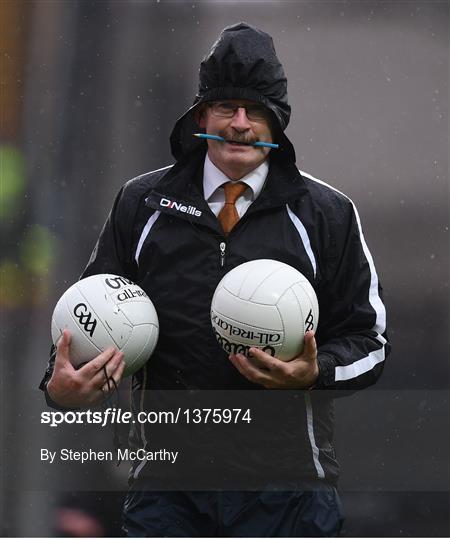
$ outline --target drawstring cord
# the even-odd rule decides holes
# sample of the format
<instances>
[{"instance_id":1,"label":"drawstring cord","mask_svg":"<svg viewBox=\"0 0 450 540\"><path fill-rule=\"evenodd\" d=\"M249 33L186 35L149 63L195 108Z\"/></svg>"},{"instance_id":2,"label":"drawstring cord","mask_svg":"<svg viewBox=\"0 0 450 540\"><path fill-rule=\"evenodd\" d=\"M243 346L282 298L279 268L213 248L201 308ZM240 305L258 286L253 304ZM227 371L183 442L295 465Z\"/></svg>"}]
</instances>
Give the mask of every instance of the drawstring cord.
<instances>
[{"instance_id":1,"label":"drawstring cord","mask_svg":"<svg viewBox=\"0 0 450 540\"><path fill-rule=\"evenodd\" d=\"M116 410L120 410L120 396L117 384L113 377L108 377L106 366L103 366L103 370L105 377L106 382L108 389L108 396L103 402L101 406L103 410L110 408L116 408ZM120 436L118 425L115 421L114 423L113 446L116 451L123 447L123 443ZM122 459L119 452L117 466L121 465ZM116 398L114 402L114 395Z\"/></svg>"}]
</instances>

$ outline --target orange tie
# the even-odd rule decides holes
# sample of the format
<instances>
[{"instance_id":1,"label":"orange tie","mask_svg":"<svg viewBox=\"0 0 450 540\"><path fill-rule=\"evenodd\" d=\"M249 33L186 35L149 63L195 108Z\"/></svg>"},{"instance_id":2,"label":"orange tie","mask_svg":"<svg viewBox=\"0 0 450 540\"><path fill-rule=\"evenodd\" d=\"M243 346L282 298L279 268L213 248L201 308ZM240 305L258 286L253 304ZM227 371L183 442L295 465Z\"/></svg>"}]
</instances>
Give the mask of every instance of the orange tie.
<instances>
[{"instance_id":1,"label":"orange tie","mask_svg":"<svg viewBox=\"0 0 450 540\"><path fill-rule=\"evenodd\" d=\"M247 186L244 182L228 182L223 185L225 196L225 203L218 215L218 219L222 226L225 235L228 235L239 220L239 216L235 204L237 200L244 192Z\"/></svg>"}]
</instances>

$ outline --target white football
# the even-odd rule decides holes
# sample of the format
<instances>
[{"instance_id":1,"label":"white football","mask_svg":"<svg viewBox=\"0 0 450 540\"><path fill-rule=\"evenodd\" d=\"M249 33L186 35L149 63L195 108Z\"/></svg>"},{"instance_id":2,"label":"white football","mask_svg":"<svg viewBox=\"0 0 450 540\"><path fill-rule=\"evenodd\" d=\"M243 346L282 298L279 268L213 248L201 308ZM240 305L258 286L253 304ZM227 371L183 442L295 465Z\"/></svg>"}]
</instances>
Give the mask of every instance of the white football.
<instances>
[{"instance_id":1,"label":"white football","mask_svg":"<svg viewBox=\"0 0 450 540\"><path fill-rule=\"evenodd\" d=\"M319 316L318 301L314 290L307 278L297 270L286 264L275 260L259 259L242 264L228 272L219 283L215 291L211 306L211 319L213 330L219 342L226 352L248 354L249 347L257 347L281 360L288 361L297 356L303 349L304 336L307 330L316 330Z\"/></svg>"},{"instance_id":2,"label":"white football","mask_svg":"<svg viewBox=\"0 0 450 540\"><path fill-rule=\"evenodd\" d=\"M91 360L104 350L112 346L123 352L126 365L124 376L134 373L146 363L153 352L157 343L159 332L159 326L157 314L153 304L145 292L130 280L120 276L109 274L100 274L84 278L70 287L61 297L57 303L52 316L51 331L54 345L66 328L71 332L70 356L73 365L77 367Z\"/></svg>"}]
</instances>

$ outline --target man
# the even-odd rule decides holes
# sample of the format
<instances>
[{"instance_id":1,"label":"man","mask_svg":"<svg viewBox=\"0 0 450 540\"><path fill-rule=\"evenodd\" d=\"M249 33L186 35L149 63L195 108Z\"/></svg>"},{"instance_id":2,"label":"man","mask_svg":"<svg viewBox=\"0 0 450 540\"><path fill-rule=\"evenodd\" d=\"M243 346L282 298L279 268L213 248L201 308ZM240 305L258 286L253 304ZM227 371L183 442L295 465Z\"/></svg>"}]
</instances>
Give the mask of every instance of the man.
<instances>
[{"instance_id":1,"label":"man","mask_svg":"<svg viewBox=\"0 0 450 540\"><path fill-rule=\"evenodd\" d=\"M386 336L385 313L378 279L353 203L341 193L296 169L294 148L284 132L290 117L285 76L269 35L244 23L225 28L201 65L199 91L193 105L177 122L171 136L171 148L177 164L130 180L120 191L83 276L105 272L125 275L143 287L154 303L160 320L160 338L152 360L133 377L133 410L146 409L147 389L231 389L292 388L306 390L297 421L301 425L304 455L298 461L298 473L306 482L289 491L237 492L149 492L144 463L134 463L131 476L133 486L125 505L125 531L131 536L309 536L338 534L342 522L335 486L338 468L332 444L333 418L331 399L319 399L322 390L351 392L374 383L380 375L389 347ZM318 296L321 320L316 334L307 332L303 353L289 362L282 362L257 349L252 349L250 358L240 354L227 356L218 345L210 328L209 309L215 287L226 272L245 261L257 259L277 259L299 269L310 281ZM111 347L76 372L69 361L69 335L65 331L41 385L50 403L62 407L81 407L96 403L110 390L105 376L119 383L124 368L122 355ZM140 426L132 431L131 440L135 447L144 447L147 439ZM201 140L192 135L200 130L226 140ZM279 149L251 145L256 142L277 143ZM180 205L195 208L195 212L181 212Z\"/></svg>"}]
</instances>

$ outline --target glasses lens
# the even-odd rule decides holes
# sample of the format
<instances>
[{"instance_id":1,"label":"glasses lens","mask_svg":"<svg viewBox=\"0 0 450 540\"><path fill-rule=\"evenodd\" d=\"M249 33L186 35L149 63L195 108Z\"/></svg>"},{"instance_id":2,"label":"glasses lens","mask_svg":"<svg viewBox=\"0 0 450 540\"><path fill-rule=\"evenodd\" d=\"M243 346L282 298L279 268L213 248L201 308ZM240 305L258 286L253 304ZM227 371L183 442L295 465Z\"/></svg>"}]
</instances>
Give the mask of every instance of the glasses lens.
<instances>
[{"instance_id":1,"label":"glasses lens","mask_svg":"<svg viewBox=\"0 0 450 540\"><path fill-rule=\"evenodd\" d=\"M260 105L243 105L227 102L214 102L209 105L214 115L218 117L231 118L236 114L238 108L245 108L248 120L259 121L267 118L267 113L266 108Z\"/></svg>"},{"instance_id":2,"label":"glasses lens","mask_svg":"<svg viewBox=\"0 0 450 540\"><path fill-rule=\"evenodd\" d=\"M266 118L267 116L266 110L264 107L257 105L251 105L246 107L246 113L249 120L262 120Z\"/></svg>"},{"instance_id":3,"label":"glasses lens","mask_svg":"<svg viewBox=\"0 0 450 540\"><path fill-rule=\"evenodd\" d=\"M216 116L229 118L233 117L237 110L238 106L234 104L225 102L216 102L211 105L212 111Z\"/></svg>"}]
</instances>

